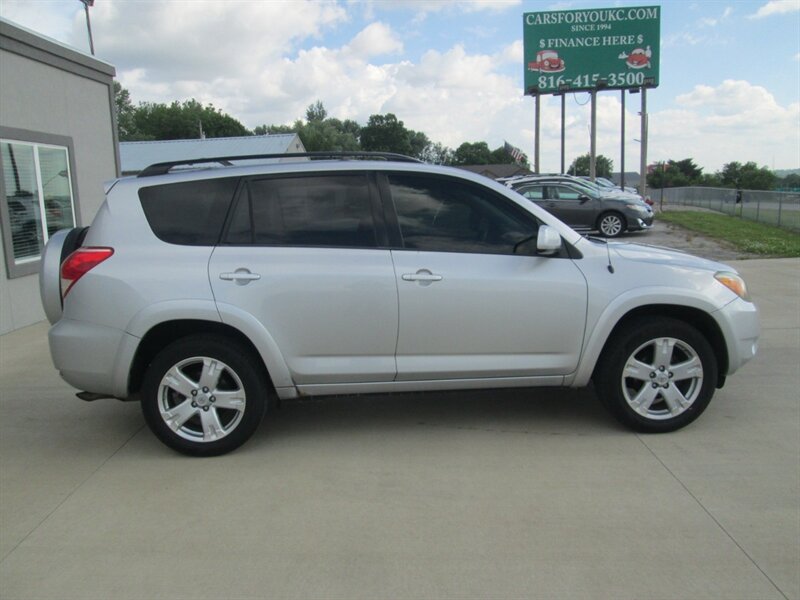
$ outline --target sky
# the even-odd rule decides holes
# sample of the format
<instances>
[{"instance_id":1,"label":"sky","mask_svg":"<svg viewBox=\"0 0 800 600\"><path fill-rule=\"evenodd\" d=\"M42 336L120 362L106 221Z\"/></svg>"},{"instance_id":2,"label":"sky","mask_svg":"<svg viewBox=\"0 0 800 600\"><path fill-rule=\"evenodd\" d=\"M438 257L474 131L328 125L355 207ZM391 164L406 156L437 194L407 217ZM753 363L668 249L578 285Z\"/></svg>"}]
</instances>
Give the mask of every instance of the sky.
<instances>
[{"instance_id":1,"label":"sky","mask_svg":"<svg viewBox=\"0 0 800 600\"><path fill-rule=\"evenodd\" d=\"M90 11L96 56L116 67L117 78L136 103L196 99L222 109L251 129L262 124L290 124L305 115L306 106L321 99L330 116L366 123L371 114L392 112L409 128L426 133L431 140L455 148L463 142L486 141L492 149L507 141L534 157L534 99L523 94L523 14L529 12L654 5L645 1L409 0L270 1L266 0L96 0ZM800 168L800 0L670 0L661 3L660 87L648 91L649 162L690 158L711 174L730 161L751 162L774 169ZM89 48L83 4L78 0L0 0L0 16L88 54ZM608 156L619 169L621 112L620 91L598 92L597 111L598 153ZM588 93L569 93L566 102L566 164L590 149ZM542 96L541 171L560 171L560 97ZM641 95L626 95L626 171L639 171Z\"/></svg>"}]
</instances>

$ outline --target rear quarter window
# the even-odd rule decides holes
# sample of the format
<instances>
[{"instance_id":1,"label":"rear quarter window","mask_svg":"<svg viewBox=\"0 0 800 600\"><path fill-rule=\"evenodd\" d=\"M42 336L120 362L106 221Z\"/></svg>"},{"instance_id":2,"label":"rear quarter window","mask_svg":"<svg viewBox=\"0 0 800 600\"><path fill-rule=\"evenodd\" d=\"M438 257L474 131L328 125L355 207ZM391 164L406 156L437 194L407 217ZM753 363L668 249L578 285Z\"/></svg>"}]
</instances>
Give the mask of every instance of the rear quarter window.
<instances>
[{"instance_id":1,"label":"rear quarter window","mask_svg":"<svg viewBox=\"0 0 800 600\"><path fill-rule=\"evenodd\" d=\"M238 178L225 178L158 185L139 189L139 197L147 220L154 234L160 239L168 243L182 245L214 245L218 242L227 213L238 183Z\"/></svg>"}]
</instances>

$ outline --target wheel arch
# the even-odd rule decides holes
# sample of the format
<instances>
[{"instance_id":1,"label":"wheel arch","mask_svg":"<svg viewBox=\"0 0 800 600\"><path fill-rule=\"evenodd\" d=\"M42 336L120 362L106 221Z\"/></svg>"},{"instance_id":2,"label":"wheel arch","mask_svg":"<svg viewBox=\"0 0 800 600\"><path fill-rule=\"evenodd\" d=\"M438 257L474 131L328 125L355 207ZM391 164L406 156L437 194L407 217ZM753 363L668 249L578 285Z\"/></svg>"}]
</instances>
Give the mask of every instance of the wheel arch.
<instances>
[{"instance_id":1,"label":"wheel arch","mask_svg":"<svg viewBox=\"0 0 800 600\"><path fill-rule=\"evenodd\" d=\"M256 357L264 369L264 373L270 386L282 397L290 397L294 388L288 369L274 342L269 336L267 332L262 330L253 340L238 328L228 323L199 319L172 319L155 324L146 332L139 342L129 369L127 387L129 395L135 394L140 390L145 371L160 350L178 339L197 334L210 334L225 337L239 343Z\"/></svg>"},{"instance_id":2,"label":"wheel arch","mask_svg":"<svg viewBox=\"0 0 800 600\"><path fill-rule=\"evenodd\" d=\"M717 387L722 387L728 368L728 353L723 334L718 324L710 314L698 308L687 306L664 304L652 304L638 307L631 310L618 321L607 338L600 355L601 357L605 352L607 347L614 342L616 336L633 321L643 318L654 317L668 317L685 322L699 331L706 339L713 349L718 368L718 376ZM595 361L595 368L598 361L599 357ZM594 376L594 367L591 374Z\"/></svg>"},{"instance_id":3,"label":"wheel arch","mask_svg":"<svg viewBox=\"0 0 800 600\"><path fill-rule=\"evenodd\" d=\"M595 332L587 345L587 351L582 359L579 369L572 383L573 386L585 386L594 375L595 368L609 345L613 343L620 331L636 320L649 317L668 317L683 321L697 329L708 341L712 348L718 365L718 374L717 387L722 387L729 365L729 357L727 345L721 328L709 310L696 306L666 303L649 303L630 308L618 317L610 329L606 334Z\"/></svg>"}]
</instances>

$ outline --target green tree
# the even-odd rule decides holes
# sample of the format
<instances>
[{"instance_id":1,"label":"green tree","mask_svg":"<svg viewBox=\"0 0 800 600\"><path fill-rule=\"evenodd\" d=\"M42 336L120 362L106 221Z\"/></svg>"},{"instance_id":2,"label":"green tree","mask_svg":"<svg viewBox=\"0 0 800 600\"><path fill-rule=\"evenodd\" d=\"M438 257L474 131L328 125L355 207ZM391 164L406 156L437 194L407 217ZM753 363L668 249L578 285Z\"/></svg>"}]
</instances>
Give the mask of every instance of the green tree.
<instances>
[{"instance_id":1,"label":"green tree","mask_svg":"<svg viewBox=\"0 0 800 600\"><path fill-rule=\"evenodd\" d=\"M391 152L407 155L412 155L412 146L410 138L412 132L407 129L402 121L399 121L395 115L390 112L385 115L374 114L370 116L367 125L361 129L361 149L366 151Z\"/></svg>"},{"instance_id":2,"label":"green tree","mask_svg":"<svg viewBox=\"0 0 800 600\"><path fill-rule=\"evenodd\" d=\"M295 127L307 151L356 151L360 149L359 141L357 135L353 132L352 121L343 122L337 119L326 119L321 121L317 120L310 121L304 124L297 122Z\"/></svg>"},{"instance_id":3,"label":"green tree","mask_svg":"<svg viewBox=\"0 0 800 600\"><path fill-rule=\"evenodd\" d=\"M688 158L677 161L670 160L656 164L654 169L647 176L648 187L655 188L684 187L690 186L705 185L713 186L716 182L718 184L714 178L705 176L702 172L702 168L696 165L692 158Z\"/></svg>"},{"instance_id":4,"label":"green tree","mask_svg":"<svg viewBox=\"0 0 800 600\"><path fill-rule=\"evenodd\" d=\"M421 156L418 157L426 163L441 165L450 165L454 163L454 151L450 148L445 146L440 143L435 143L431 142L423 151Z\"/></svg>"},{"instance_id":5,"label":"green tree","mask_svg":"<svg viewBox=\"0 0 800 600\"><path fill-rule=\"evenodd\" d=\"M572 163L567 172L569 175L586 176L590 176L590 154L588 153L576 158ZM603 155L597 155L595 164L596 168L596 176L600 177L611 178L613 167L613 161Z\"/></svg>"},{"instance_id":6,"label":"green tree","mask_svg":"<svg viewBox=\"0 0 800 600\"><path fill-rule=\"evenodd\" d=\"M786 190L795 190L800 189L800 174L796 173L790 173L784 177L777 180L775 187L779 187Z\"/></svg>"},{"instance_id":7,"label":"green tree","mask_svg":"<svg viewBox=\"0 0 800 600\"><path fill-rule=\"evenodd\" d=\"M126 141L139 140L144 139L137 134L135 120L135 115L136 109L131 101L129 91L122 86L118 81L114 81L113 84L118 136L119 141Z\"/></svg>"},{"instance_id":8,"label":"green tree","mask_svg":"<svg viewBox=\"0 0 800 600\"><path fill-rule=\"evenodd\" d=\"M309 106L306 111L306 121L310 123L313 122L321 122L325 120L327 116L327 111L320 100L318 100Z\"/></svg>"},{"instance_id":9,"label":"green tree","mask_svg":"<svg viewBox=\"0 0 800 600\"><path fill-rule=\"evenodd\" d=\"M175 101L168 105L160 103L141 103L135 110L134 121L137 139L167 140L200 138L201 134L211 138L250 135L250 131L240 122L210 104L206 106L192 99L182 102Z\"/></svg>"},{"instance_id":10,"label":"green tree","mask_svg":"<svg viewBox=\"0 0 800 600\"><path fill-rule=\"evenodd\" d=\"M319 100L307 107L306 112L306 123L299 119L292 125L259 125L254 130L255 135L297 133L307 151L360 151L359 137L361 128L355 121L349 120L342 121L334 118L327 118L327 111Z\"/></svg>"},{"instance_id":11,"label":"green tree","mask_svg":"<svg viewBox=\"0 0 800 600\"><path fill-rule=\"evenodd\" d=\"M458 165L476 165L493 164L492 157L492 153L486 142L482 141L473 143L463 142L455 151L453 164Z\"/></svg>"},{"instance_id":12,"label":"green tree","mask_svg":"<svg viewBox=\"0 0 800 600\"><path fill-rule=\"evenodd\" d=\"M722 169L718 174L723 185L731 188L750 190L769 190L773 189L777 178L775 174L766 167L760 167L753 161L742 164L735 161L730 163L725 164Z\"/></svg>"}]
</instances>

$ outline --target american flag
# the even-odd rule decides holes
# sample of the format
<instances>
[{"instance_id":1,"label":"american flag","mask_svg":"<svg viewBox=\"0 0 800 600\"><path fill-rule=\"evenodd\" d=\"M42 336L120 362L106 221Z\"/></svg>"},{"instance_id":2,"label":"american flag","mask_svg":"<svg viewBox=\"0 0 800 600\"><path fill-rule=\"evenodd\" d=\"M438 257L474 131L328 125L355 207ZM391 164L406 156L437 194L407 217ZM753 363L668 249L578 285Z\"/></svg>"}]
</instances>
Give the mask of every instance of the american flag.
<instances>
[{"instance_id":1,"label":"american flag","mask_svg":"<svg viewBox=\"0 0 800 600\"><path fill-rule=\"evenodd\" d=\"M507 153L519 164L524 162L526 158L525 154L518 148L510 144L506 141L504 141L504 148Z\"/></svg>"}]
</instances>

